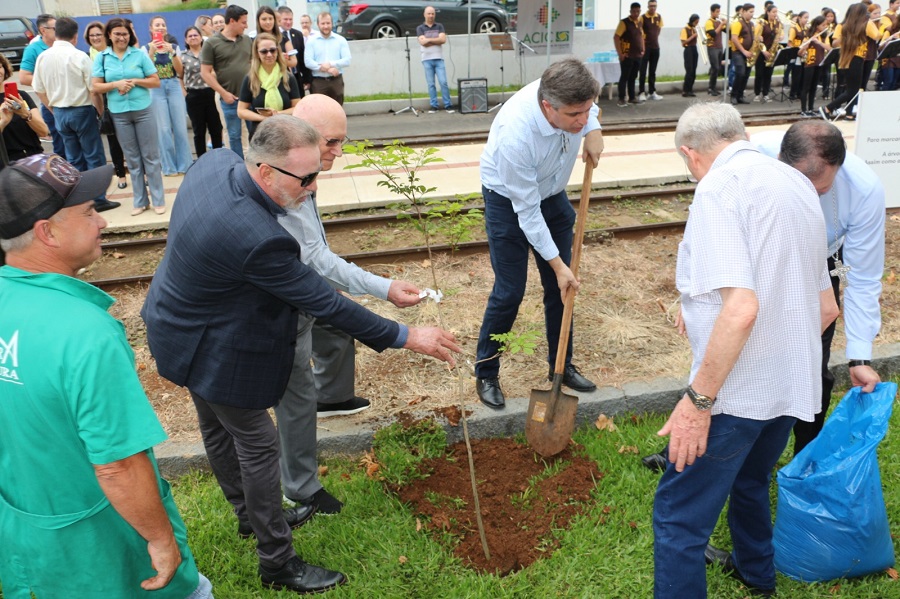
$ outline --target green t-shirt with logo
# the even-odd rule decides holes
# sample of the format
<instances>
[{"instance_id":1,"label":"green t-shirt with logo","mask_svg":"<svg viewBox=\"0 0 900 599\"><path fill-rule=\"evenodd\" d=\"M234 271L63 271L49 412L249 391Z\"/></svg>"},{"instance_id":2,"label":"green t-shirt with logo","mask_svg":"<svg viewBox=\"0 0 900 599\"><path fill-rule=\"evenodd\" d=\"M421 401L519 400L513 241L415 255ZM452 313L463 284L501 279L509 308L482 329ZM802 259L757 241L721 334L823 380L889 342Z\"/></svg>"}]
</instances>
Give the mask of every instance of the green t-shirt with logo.
<instances>
[{"instance_id":1,"label":"green t-shirt with logo","mask_svg":"<svg viewBox=\"0 0 900 599\"><path fill-rule=\"evenodd\" d=\"M136 376L133 351L128 344L123 325L106 312L114 299L90 284L59 274L34 274L9 266L0 267L0 575L4 598L65 597L72 599L100 597L155 597L184 599L196 589L199 581L196 565L186 541L186 528L171 497L168 484L157 474L158 486L184 560L169 585L152 593L141 589L140 582L155 575L147 550L147 542L111 507L96 479L94 468L146 451L156 470L152 447L167 438Z\"/></svg>"}]
</instances>

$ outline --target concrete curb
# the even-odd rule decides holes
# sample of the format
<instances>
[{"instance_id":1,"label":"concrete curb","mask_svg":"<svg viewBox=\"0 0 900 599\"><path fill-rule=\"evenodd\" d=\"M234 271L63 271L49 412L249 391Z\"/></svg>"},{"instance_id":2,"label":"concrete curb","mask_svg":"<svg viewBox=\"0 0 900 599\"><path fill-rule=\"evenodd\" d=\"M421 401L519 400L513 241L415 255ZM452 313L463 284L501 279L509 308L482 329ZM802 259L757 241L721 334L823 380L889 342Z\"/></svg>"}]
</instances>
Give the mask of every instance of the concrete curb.
<instances>
[{"instance_id":1,"label":"concrete curb","mask_svg":"<svg viewBox=\"0 0 900 599\"><path fill-rule=\"evenodd\" d=\"M592 422L601 414L613 416L629 413L664 413L670 411L682 394L687 382L686 377L681 379L665 378L627 383L622 388L602 387L591 393L580 394L577 417L577 426ZM340 455L357 455L371 448L374 431L390 424L390 420L358 424L346 417L322 421L318 434L318 452L325 457ZM528 398L511 398L503 411L493 410L479 403L472 406L468 421L470 438L484 438L515 435L523 432L528 405ZM156 448L156 455L162 475L171 480L194 470L209 471L209 464L202 444L165 442ZM884 379L900 373L900 343L874 347L872 364ZM846 359L831 359L830 367L835 376L837 389L850 384ZM452 426L443 417L439 419L447 432L449 444L463 439L462 425ZM433 412L424 410L413 414L418 418L435 417Z\"/></svg>"}]
</instances>

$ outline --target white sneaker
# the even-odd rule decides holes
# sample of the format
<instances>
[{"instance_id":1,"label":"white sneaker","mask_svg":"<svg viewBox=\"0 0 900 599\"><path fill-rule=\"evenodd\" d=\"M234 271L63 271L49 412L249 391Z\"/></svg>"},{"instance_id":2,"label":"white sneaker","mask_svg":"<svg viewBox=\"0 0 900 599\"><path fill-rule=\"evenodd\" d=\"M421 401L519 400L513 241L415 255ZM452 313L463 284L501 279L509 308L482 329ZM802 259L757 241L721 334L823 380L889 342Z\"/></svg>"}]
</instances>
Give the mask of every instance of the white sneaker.
<instances>
[{"instance_id":1,"label":"white sneaker","mask_svg":"<svg viewBox=\"0 0 900 599\"><path fill-rule=\"evenodd\" d=\"M647 99L646 93L642 92L638 95L637 101L639 102L637 103L642 103L646 101Z\"/></svg>"},{"instance_id":2,"label":"white sneaker","mask_svg":"<svg viewBox=\"0 0 900 599\"><path fill-rule=\"evenodd\" d=\"M762 99L763 98L759 95L755 95L752 101L752 102L757 103L761 103Z\"/></svg>"},{"instance_id":3,"label":"white sneaker","mask_svg":"<svg viewBox=\"0 0 900 599\"><path fill-rule=\"evenodd\" d=\"M835 121L843 117L847 114L845 109L844 108L840 108L835 111L834 112L832 116L832 121Z\"/></svg>"},{"instance_id":4,"label":"white sneaker","mask_svg":"<svg viewBox=\"0 0 900 599\"><path fill-rule=\"evenodd\" d=\"M662 96L655 92L653 92L648 98L649 100L658 101L663 99L663 96Z\"/></svg>"},{"instance_id":5,"label":"white sneaker","mask_svg":"<svg viewBox=\"0 0 900 599\"><path fill-rule=\"evenodd\" d=\"M445 109L446 114L451 114L455 113L455 110L451 108L447 108L449 109Z\"/></svg>"},{"instance_id":6,"label":"white sneaker","mask_svg":"<svg viewBox=\"0 0 900 599\"><path fill-rule=\"evenodd\" d=\"M435 114L437 113L437 109L430 109L426 112L429 114Z\"/></svg>"},{"instance_id":7,"label":"white sneaker","mask_svg":"<svg viewBox=\"0 0 900 599\"><path fill-rule=\"evenodd\" d=\"M762 99L763 104L764 103L768 103L772 101L768 96L764 96Z\"/></svg>"}]
</instances>

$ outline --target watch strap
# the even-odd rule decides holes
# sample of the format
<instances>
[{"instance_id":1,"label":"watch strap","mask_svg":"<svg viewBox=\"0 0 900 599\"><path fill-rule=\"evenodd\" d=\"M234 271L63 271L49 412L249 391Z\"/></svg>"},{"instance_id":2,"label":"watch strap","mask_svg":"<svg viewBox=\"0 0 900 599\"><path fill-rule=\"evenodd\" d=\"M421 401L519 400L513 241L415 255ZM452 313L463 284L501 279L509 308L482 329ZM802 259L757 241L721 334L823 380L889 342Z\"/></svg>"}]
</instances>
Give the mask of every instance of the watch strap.
<instances>
[{"instance_id":1,"label":"watch strap","mask_svg":"<svg viewBox=\"0 0 900 599\"><path fill-rule=\"evenodd\" d=\"M871 362L870 360L849 360L848 363L848 367L851 368L858 366L868 366L872 363Z\"/></svg>"}]
</instances>

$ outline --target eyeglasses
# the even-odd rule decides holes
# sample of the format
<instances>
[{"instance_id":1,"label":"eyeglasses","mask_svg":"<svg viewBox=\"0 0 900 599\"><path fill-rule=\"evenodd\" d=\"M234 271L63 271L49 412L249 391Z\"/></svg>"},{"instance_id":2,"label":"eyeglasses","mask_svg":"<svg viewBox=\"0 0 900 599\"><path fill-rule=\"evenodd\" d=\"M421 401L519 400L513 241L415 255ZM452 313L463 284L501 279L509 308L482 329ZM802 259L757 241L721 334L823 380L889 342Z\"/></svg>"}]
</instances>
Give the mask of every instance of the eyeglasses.
<instances>
[{"instance_id":1,"label":"eyeglasses","mask_svg":"<svg viewBox=\"0 0 900 599\"><path fill-rule=\"evenodd\" d=\"M97 34L89 34L88 38L102 38L104 34L100 33L95 33Z\"/></svg>"},{"instance_id":2,"label":"eyeglasses","mask_svg":"<svg viewBox=\"0 0 900 599\"><path fill-rule=\"evenodd\" d=\"M269 48L267 49L259 49L258 52L263 55L274 54L278 53L276 48Z\"/></svg>"},{"instance_id":3,"label":"eyeglasses","mask_svg":"<svg viewBox=\"0 0 900 599\"><path fill-rule=\"evenodd\" d=\"M307 187L315 181L320 171L316 171L312 173L303 176L299 176L278 167L265 163L257 163L256 166L259 167L264 164L275 170L298 180L302 187Z\"/></svg>"},{"instance_id":4,"label":"eyeglasses","mask_svg":"<svg viewBox=\"0 0 900 599\"><path fill-rule=\"evenodd\" d=\"M345 136L343 138L337 139L326 139L324 144L328 147L335 147L341 145L343 145L349 141L349 137Z\"/></svg>"},{"instance_id":5,"label":"eyeglasses","mask_svg":"<svg viewBox=\"0 0 900 599\"><path fill-rule=\"evenodd\" d=\"M53 30L55 31L56 27L54 26L46 26L46 25L42 27L42 29Z\"/></svg>"},{"instance_id":6,"label":"eyeglasses","mask_svg":"<svg viewBox=\"0 0 900 599\"><path fill-rule=\"evenodd\" d=\"M113 32L110 34L114 37L126 38L130 37L130 33Z\"/></svg>"}]
</instances>

